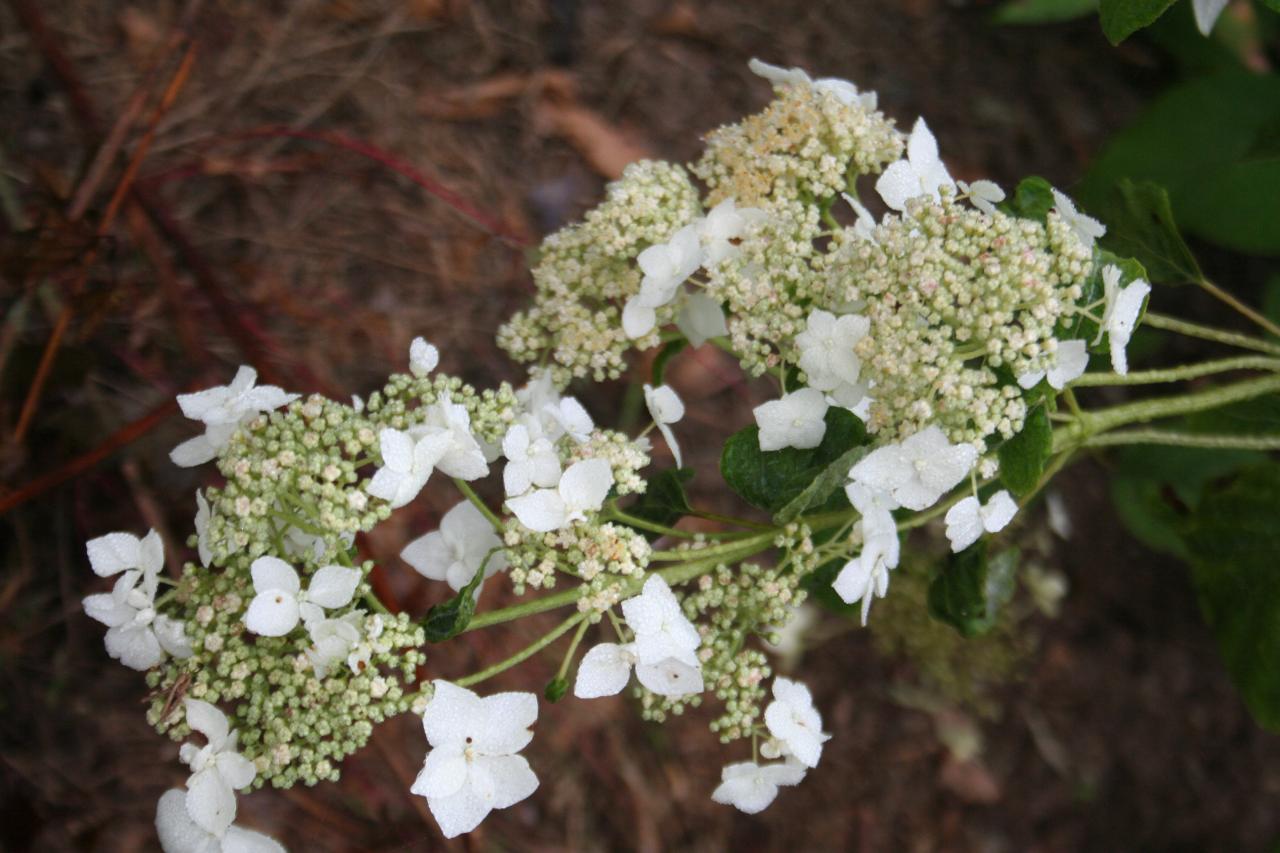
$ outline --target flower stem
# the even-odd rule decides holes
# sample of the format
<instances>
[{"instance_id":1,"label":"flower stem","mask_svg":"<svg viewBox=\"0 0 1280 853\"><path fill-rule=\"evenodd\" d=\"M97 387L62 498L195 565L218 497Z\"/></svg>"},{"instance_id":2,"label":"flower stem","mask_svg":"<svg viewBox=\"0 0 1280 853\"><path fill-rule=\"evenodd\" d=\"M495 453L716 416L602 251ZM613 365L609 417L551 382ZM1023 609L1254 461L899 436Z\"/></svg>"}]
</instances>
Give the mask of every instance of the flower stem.
<instances>
[{"instance_id":1,"label":"flower stem","mask_svg":"<svg viewBox=\"0 0 1280 853\"><path fill-rule=\"evenodd\" d=\"M590 623L589 619L582 619L579 623L578 628L574 635L558 669L556 679L564 679L566 676L575 654Z\"/></svg>"},{"instance_id":2,"label":"flower stem","mask_svg":"<svg viewBox=\"0 0 1280 853\"><path fill-rule=\"evenodd\" d=\"M1280 450L1280 435L1257 436L1253 435L1213 434L1192 433L1150 429L1120 431L1093 436L1085 440L1084 446L1096 447L1138 444L1148 444L1170 446L1269 451Z\"/></svg>"},{"instance_id":3,"label":"flower stem","mask_svg":"<svg viewBox=\"0 0 1280 853\"><path fill-rule=\"evenodd\" d=\"M524 661L549 645L576 625L586 619L586 613L578 613L568 618L529 645L509 657L475 673L456 680L455 685L462 687L468 687L500 673Z\"/></svg>"},{"instance_id":4,"label":"flower stem","mask_svg":"<svg viewBox=\"0 0 1280 853\"><path fill-rule=\"evenodd\" d=\"M1157 419L1207 410L1280 391L1280 375L1269 375L1187 394L1138 401L1082 414L1077 422L1077 436L1087 438L1128 424L1148 422ZM1055 450L1060 439L1055 432Z\"/></svg>"},{"instance_id":5,"label":"flower stem","mask_svg":"<svg viewBox=\"0 0 1280 853\"><path fill-rule=\"evenodd\" d=\"M1148 312L1143 319L1144 323L1153 327L1198 338L1217 342L1272 355L1280 355L1280 345L1261 340L1250 336L1202 325L1155 313Z\"/></svg>"},{"instance_id":6,"label":"flower stem","mask_svg":"<svg viewBox=\"0 0 1280 853\"><path fill-rule=\"evenodd\" d=\"M1280 326L1241 301L1209 280L1200 278L1196 283L1208 293L1222 302L1272 335L1280 337Z\"/></svg>"},{"instance_id":7,"label":"flower stem","mask_svg":"<svg viewBox=\"0 0 1280 853\"><path fill-rule=\"evenodd\" d=\"M1131 372L1124 375L1112 373L1086 373L1072 383L1072 387L1133 385L1162 383L1188 380L1218 373L1239 370L1259 370L1280 371L1280 359L1261 356L1243 356L1161 369Z\"/></svg>"},{"instance_id":8,"label":"flower stem","mask_svg":"<svg viewBox=\"0 0 1280 853\"><path fill-rule=\"evenodd\" d=\"M484 502L467 482L458 478L453 478L453 482L460 491L484 516L499 533L503 530L503 524L501 520Z\"/></svg>"}]
</instances>

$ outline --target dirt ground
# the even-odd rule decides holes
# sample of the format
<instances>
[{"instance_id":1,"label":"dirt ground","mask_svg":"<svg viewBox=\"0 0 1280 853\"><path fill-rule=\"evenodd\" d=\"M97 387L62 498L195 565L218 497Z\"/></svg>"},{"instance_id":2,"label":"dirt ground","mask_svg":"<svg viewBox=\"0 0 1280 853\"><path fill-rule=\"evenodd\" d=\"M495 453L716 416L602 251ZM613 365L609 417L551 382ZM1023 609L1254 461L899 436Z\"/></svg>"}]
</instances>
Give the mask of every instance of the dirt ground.
<instances>
[{"instance_id":1,"label":"dirt ground","mask_svg":"<svg viewBox=\"0 0 1280 853\"><path fill-rule=\"evenodd\" d=\"M171 467L166 451L191 432L165 405L181 389L222 383L245 360L290 390L362 394L403 361L414 334L440 344L443 368L483 385L522 375L492 344L492 331L529 296L528 246L593 203L618 165L639 154L690 161L704 132L764 105L769 88L745 70L751 56L857 82L904 126L925 114L956 177L1012 183L1030 173L1070 186L1108 135L1126 123L1167 74L1158 55L1139 44L1109 48L1092 21L1032 29L994 29L981 3L916 0L791 4L767 2L482 2L475 0L217 2L14 0L0 6L0 202L4 202L0 351L0 502L117 436L104 459L4 513L0 533L0 850L153 850L155 799L185 778L173 745L144 724L142 677L109 661L78 601L94 587L80 543L107 530L157 527L173 543L188 534L193 491L210 473ZM998 720L950 708L921 711L899 688L919 682L913 665L877 654L868 631L839 631L800 663L832 735L820 767L761 816L747 817L708 799L729 753L705 729L705 711L660 728L642 725L623 699L544 704L529 758L543 782L537 795L491 818L471 837L446 845L409 785L426 746L415 718L392 720L345 767L342 782L242 798L241 820L299 850L819 850L893 851L1268 850L1280 837L1280 741L1252 724L1223 673L1181 567L1126 539L1107 502L1105 461L1089 460L1068 471L1060 487L1076 529L1053 561L1072 586L1057 620L1033 619L1035 646L1017 681L995 692ZM697 399L685 432L701 499L715 502L715 450L760 394L712 353L682 355L671 381ZM421 613L437 595L394 558L404 541L431 527L453 499L441 490L400 513L371 540L406 608ZM476 635L430 659L446 676L516 648L545 629L537 623ZM109 229L100 227L121 174L184 54L190 67ZM69 304L69 329L24 435L13 434L46 339ZM100 182L87 167L120 116L133 114L126 145ZM953 758L939 733L948 722L980 728L984 746L970 761ZM546 658L494 682L499 687L537 690L557 662ZM195 51L169 44L173 26L194 12ZM606 420L619 390L589 400L598 420ZM141 110L129 108L137 91L153 96Z\"/></svg>"}]
</instances>

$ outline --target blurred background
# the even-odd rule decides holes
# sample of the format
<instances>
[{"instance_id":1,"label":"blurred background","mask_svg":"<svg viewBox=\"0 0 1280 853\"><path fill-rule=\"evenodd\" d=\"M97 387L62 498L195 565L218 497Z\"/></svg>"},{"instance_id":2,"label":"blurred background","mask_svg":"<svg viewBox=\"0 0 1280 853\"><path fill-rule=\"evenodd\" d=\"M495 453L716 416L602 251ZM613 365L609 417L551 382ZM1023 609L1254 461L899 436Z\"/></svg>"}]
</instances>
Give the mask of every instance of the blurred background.
<instances>
[{"instance_id":1,"label":"blurred background","mask_svg":"<svg viewBox=\"0 0 1280 853\"><path fill-rule=\"evenodd\" d=\"M225 383L241 362L290 391L364 395L406 362L409 339L422 334L441 348L442 368L481 386L524 376L492 343L495 328L530 297L527 257L542 236L581 215L628 161L647 156L690 162L705 132L764 106L771 90L745 68L750 57L855 81L904 127L926 115L955 178L992 178L1007 188L1031 173L1068 188L1173 73L1165 54L1144 40L1111 48L1093 18L1028 28L991 23L992 4L914 0L823 3L524 0L205 0L8 0L0 5L0 541L0 850L153 850L155 800L186 777L175 746L144 723L144 678L106 658L100 626L83 616L79 599L97 589L81 543L110 530L161 530L177 571L194 512L193 492L217 472L174 468L166 454L194 430L176 414L175 393ZM1024 542L1044 582L1037 595L982 641L969 641L923 616L923 575L905 566L867 631L818 613L804 645L785 659L812 687L831 739L819 769L756 818L710 802L722 764L742 756L707 732L705 709L660 727L641 724L626 698L544 704L529 758L543 782L538 793L453 843L443 842L423 800L407 793L426 746L418 719L391 720L345 765L342 782L242 797L239 820L299 850L831 850L882 851L1268 850L1280 835L1280 742L1251 722L1222 669L1181 566L1129 540L1110 509L1107 462L1091 458L1069 469L1055 492L1059 523ZM677 357L667 376L693 406L677 431L698 475L690 491L705 504L737 510L717 488L717 448L769 392L743 380L734 363L706 347ZM400 607L416 614L444 596L395 557L405 541L432 528L457 496L431 488L366 541ZM546 628L538 619L468 635L429 658L431 675L458 674L522 646ZM494 688L539 690L560 659L553 653L495 680ZM612 420L622 383L582 395L599 422Z\"/></svg>"}]
</instances>

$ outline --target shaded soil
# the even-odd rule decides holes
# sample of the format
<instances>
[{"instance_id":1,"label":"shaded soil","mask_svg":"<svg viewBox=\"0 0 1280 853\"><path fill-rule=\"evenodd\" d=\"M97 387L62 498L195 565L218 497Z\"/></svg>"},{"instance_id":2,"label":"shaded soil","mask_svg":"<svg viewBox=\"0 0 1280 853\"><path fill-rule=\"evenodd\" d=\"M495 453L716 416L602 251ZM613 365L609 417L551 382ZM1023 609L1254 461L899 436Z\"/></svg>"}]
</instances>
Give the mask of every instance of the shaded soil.
<instances>
[{"instance_id":1,"label":"shaded soil","mask_svg":"<svg viewBox=\"0 0 1280 853\"><path fill-rule=\"evenodd\" d=\"M581 213L603 189L602 164L622 146L681 161L696 156L699 134L763 105L768 89L744 69L751 56L857 81L904 125L925 114L956 177L1012 183L1032 172L1069 186L1108 135L1124 124L1163 77L1159 60L1139 44L1112 50L1090 22L1025 30L988 27L983 9L931 0L796 5L754 2L596 4L427 0L399 3L221 1L203 10L192 76L160 126L138 180L164 207L224 289L236 322L229 322L197 269L127 205L77 297L67 291L118 173L107 176L80 226L60 219L106 129L120 115L181 8L173 2L101 4L53 0L38 5L98 116L88 133L65 84L7 6L0 10L0 99L5 183L19 195L34 232L5 223L5 261L24 258L24 274L2 277L3 304L29 306L0 340L3 483L14 488L67 462L185 388L224 382L251 343L289 389L364 393L401 362L415 333L441 344L444 369L485 384L521 375L492 345L492 330L528 297L524 250L489 229L536 237ZM1104 850L1265 850L1280 837L1280 741L1254 727L1230 688L1180 566L1146 552L1123 535L1107 502L1105 464L1090 460L1069 471L1061 485L1076 531L1054 560L1072 584L1059 619L1033 622L1038 647L1018 682L999 693L1001 720L981 723L985 749L968 765L949 758L933 715L903 706L890 686L914 681L911 665L877 656L867 632L844 632L809 653L800 666L833 735L820 768L756 819L709 802L721 765L741 755L721 747L703 726L705 711L659 728L641 724L622 699L545 705L529 757L543 782L538 795L490 819L469 839L446 846L408 788L426 746L416 719L392 720L346 767L342 783L242 799L241 818L299 850L502 849L1045 851ZM189 530L191 494L208 472L174 470L166 452L190 431L171 417L95 467L4 516L0 592L0 850L150 850L156 797L184 778L174 746L144 725L141 677L106 660L99 628L79 611L91 583L79 542L109 530L156 526L175 542ZM686 435L705 501L713 502L718 439L743 423L760 394L711 352L692 352L676 362L673 382L694 398ZM431 526L453 498L441 490L397 515L369 544L390 563L404 604L419 613L437 597L393 559L402 542ZM337 132L392 153L482 210L492 228L478 227L391 167L334 144L281 135L279 129ZM65 298L77 311L28 437L9 440L41 349ZM545 628L523 623L507 632L483 632L429 662L447 675L515 649ZM534 690L556 664L541 658L497 684ZM566 122L565 106L587 109L600 125L592 133ZM605 421L621 393L613 387L590 402Z\"/></svg>"}]
</instances>

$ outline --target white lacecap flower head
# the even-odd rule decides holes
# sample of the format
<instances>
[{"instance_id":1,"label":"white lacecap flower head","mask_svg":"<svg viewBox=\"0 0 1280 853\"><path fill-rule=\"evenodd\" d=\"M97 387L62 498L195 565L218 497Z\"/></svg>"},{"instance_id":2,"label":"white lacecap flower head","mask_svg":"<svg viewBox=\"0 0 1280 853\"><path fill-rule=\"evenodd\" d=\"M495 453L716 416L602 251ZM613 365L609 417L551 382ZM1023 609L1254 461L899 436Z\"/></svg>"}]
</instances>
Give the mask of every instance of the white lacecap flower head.
<instances>
[{"instance_id":1,"label":"white lacecap flower head","mask_svg":"<svg viewBox=\"0 0 1280 853\"><path fill-rule=\"evenodd\" d=\"M820 715L814 706L810 692L804 684L779 676L774 681L772 689L774 700L766 707L764 718L771 735L785 745L787 752L808 768L816 767L821 755L823 745L831 736L823 733Z\"/></svg>"},{"instance_id":2,"label":"white lacecap flower head","mask_svg":"<svg viewBox=\"0 0 1280 853\"><path fill-rule=\"evenodd\" d=\"M682 467L682 461L680 449L669 425L681 420L685 413L685 406L674 390L667 385L663 385L656 388L646 383L643 388L646 406L655 424L670 448L674 457L677 468Z\"/></svg>"},{"instance_id":3,"label":"white lacecap flower head","mask_svg":"<svg viewBox=\"0 0 1280 853\"><path fill-rule=\"evenodd\" d=\"M548 403L544 408L544 414L557 426L558 432L551 439L567 434L579 445L588 441L595 428L591 416L577 399L572 397L565 397L553 403Z\"/></svg>"},{"instance_id":4,"label":"white lacecap flower head","mask_svg":"<svg viewBox=\"0 0 1280 853\"><path fill-rule=\"evenodd\" d=\"M509 807L531 795L539 785L525 758L516 754L533 739L529 727L537 720L537 702L532 693L502 693L483 698L470 691L439 679L434 684L434 692L423 713L424 730L431 748L410 791L425 798L445 837L451 838L474 829L492 810Z\"/></svg>"},{"instance_id":5,"label":"white lacecap flower head","mask_svg":"<svg viewBox=\"0 0 1280 853\"><path fill-rule=\"evenodd\" d=\"M587 512L595 512L600 509L614 483L613 469L606 459L592 458L574 463L563 473L556 488L535 489L527 494L507 500L507 505L523 526L537 532L546 532L568 526L575 521L585 520Z\"/></svg>"},{"instance_id":6,"label":"white lacecap flower head","mask_svg":"<svg viewBox=\"0 0 1280 853\"><path fill-rule=\"evenodd\" d=\"M806 771L798 762L789 762L760 765L754 762L743 762L731 764L723 768L721 784L713 792L712 797L715 802L733 806L746 814L756 814L768 807L777 796L779 787L797 785L803 778Z\"/></svg>"},{"instance_id":7,"label":"white lacecap flower head","mask_svg":"<svg viewBox=\"0 0 1280 853\"><path fill-rule=\"evenodd\" d=\"M450 449L452 442L450 434L442 431L434 431L420 435L385 427L379 434L380 454L383 462L365 488L370 495L388 501L393 509L406 505L418 495L439 463Z\"/></svg>"},{"instance_id":8,"label":"white lacecap flower head","mask_svg":"<svg viewBox=\"0 0 1280 853\"><path fill-rule=\"evenodd\" d=\"M305 624L323 618L324 610L343 607L350 603L360 579L360 573L357 569L334 565L321 567L312 576L307 590L303 591L296 569L273 555L256 558L250 567L256 594L243 618L248 631L264 636L275 637L288 635L301 621Z\"/></svg>"},{"instance_id":9,"label":"white lacecap flower head","mask_svg":"<svg viewBox=\"0 0 1280 853\"><path fill-rule=\"evenodd\" d=\"M469 501L464 500L456 505L442 517L439 529L410 542L399 555L420 574L430 579L445 581L456 591L463 589L484 563L486 579L507 567L506 557L501 549L502 543L489 520Z\"/></svg>"},{"instance_id":10,"label":"white lacecap flower head","mask_svg":"<svg viewBox=\"0 0 1280 853\"><path fill-rule=\"evenodd\" d=\"M1007 490L1001 490L990 498L987 504L981 505L976 495L964 498L949 509L945 517L946 533L954 553L963 550L978 540L984 532L995 533L1003 529L1017 512L1017 504Z\"/></svg>"},{"instance_id":11,"label":"white lacecap flower head","mask_svg":"<svg viewBox=\"0 0 1280 853\"><path fill-rule=\"evenodd\" d=\"M673 658L695 668L701 666L695 653L702 640L696 628L684 614L679 602L661 575L653 574L647 578L640 594L623 601L621 605L626 623L635 634L634 649L639 662L645 664L658 664L669 658Z\"/></svg>"},{"instance_id":12,"label":"white lacecap flower head","mask_svg":"<svg viewBox=\"0 0 1280 853\"><path fill-rule=\"evenodd\" d=\"M179 658L191 657L192 651L186 637L184 623L156 613L155 597L164 560L163 544L157 532L152 531L142 539L127 533L114 533L88 541L86 548L93 570L101 577L119 575L111 592L86 596L82 603L86 615L107 626L104 642L109 655L130 668L143 671L160 664L166 653Z\"/></svg>"},{"instance_id":13,"label":"white lacecap flower head","mask_svg":"<svg viewBox=\"0 0 1280 853\"><path fill-rule=\"evenodd\" d=\"M116 532L90 540L86 544L86 550L92 570L100 577L109 577L122 572L136 572L138 577L149 575L158 575L164 564L163 542L156 530L151 530L144 539L125 532Z\"/></svg>"},{"instance_id":14,"label":"white lacecap flower head","mask_svg":"<svg viewBox=\"0 0 1280 853\"><path fill-rule=\"evenodd\" d=\"M778 400L768 402L756 407L753 411L759 430L759 441L761 450L766 451L778 450L787 447L806 449L817 447L821 442L826 430L825 416L829 405L823 393L815 388L804 388L787 394Z\"/></svg>"},{"instance_id":15,"label":"white lacecap flower head","mask_svg":"<svg viewBox=\"0 0 1280 853\"><path fill-rule=\"evenodd\" d=\"M897 444L886 445L873 451L856 464L850 471L851 479L876 491L888 492L900 505L916 511L924 510L938 501L942 495L958 484L969 472L977 460L978 452L971 444L952 445L938 426L929 426Z\"/></svg>"},{"instance_id":16,"label":"white lacecap flower head","mask_svg":"<svg viewBox=\"0 0 1280 853\"><path fill-rule=\"evenodd\" d=\"M875 187L885 204L893 210L905 211L908 200L926 195L936 201L940 200L940 187L955 185L939 156L937 142L924 119L919 117L908 139L907 157L889 165L877 180Z\"/></svg>"},{"instance_id":17,"label":"white lacecap flower head","mask_svg":"<svg viewBox=\"0 0 1280 853\"><path fill-rule=\"evenodd\" d=\"M817 308L807 318L805 330L796 336L795 343L800 352L799 365L805 372L810 387L844 398L852 390L859 399L865 392L865 386L860 384L861 362L853 348L870 332L869 318L855 314L836 315Z\"/></svg>"},{"instance_id":18,"label":"white lacecap flower head","mask_svg":"<svg viewBox=\"0 0 1280 853\"><path fill-rule=\"evenodd\" d=\"M553 443L543 435L531 436L529 424L517 423L509 428L502 442L502 450L508 462L504 469L504 486L507 496L512 497L525 494L531 487L550 488L557 484L562 474L560 458Z\"/></svg>"},{"instance_id":19,"label":"white lacecap flower head","mask_svg":"<svg viewBox=\"0 0 1280 853\"><path fill-rule=\"evenodd\" d=\"M595 646L585 654L579 665L574 687L575 696L586 699L615 695L625 687L634 667L638 679L645 688L659 695L677 697L701 693L706 688L699 668L675 657L667 657L652 663L641 662L634 643L623 645L611 643L602 643Z\"/></svg>"},{"instance_id":20,"label":"white lacecap flower head","mask_svg":"<svg viewBox=\"0 0 1280 853\"><path fill-rule=\"evenodd\" d=\"M436 347L428 343L423 337L415 337L411 343L409 364L411 373L417 377L424 377L430 374L437 366L439 362L439 353Z\"/></svg>"},{"instance_id":21,"label":"white lacecap flower head","mask_svg":"<svg viewBox=\"0 0 1280 853\"><path fill-rule=\"evenodd\" d=\"M435 467L448 476L470 481L484 477L488 472L488 462L481 446L471 429L470 414L463 404L453 403L449 395L443 394L436 402L427 408L425 421L422 426L412 428L410 432L417 438L445 439L444 451L435 463Z\"/></svg>"}]
</instances>

